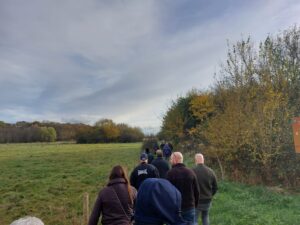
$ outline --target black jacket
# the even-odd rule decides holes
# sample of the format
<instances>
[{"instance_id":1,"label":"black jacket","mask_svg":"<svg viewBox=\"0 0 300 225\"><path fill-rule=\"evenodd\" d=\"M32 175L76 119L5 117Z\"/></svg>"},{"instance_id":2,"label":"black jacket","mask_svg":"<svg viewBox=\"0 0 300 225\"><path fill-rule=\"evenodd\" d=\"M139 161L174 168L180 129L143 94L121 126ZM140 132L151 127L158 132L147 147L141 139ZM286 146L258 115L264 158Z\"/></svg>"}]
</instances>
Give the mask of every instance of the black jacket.
<instances>
[{"instance_id":1,"label":"black jacket","mask_svg":"<svg viewBox=\"0 0 300 225\"><path fill-rule=\"evenodd\" d=\"M216 176L212 169L211 169L203 164L197 164L197 166L193 168L194 171L197 177L198 183L200 190L200 195L199 202L201 203L205 203L210 202L213 196L217 191L218 189Z\"/></svg>"},{"instance_id":2,"label":"black jacket","mask_svg":"<svg viewBox=\"0 0 300 225\"><path fill-rule=\"evenodd\" d=\"M155 166L158 169L160 178L165 178L166 180L167 174L167 173L170 169L169 163L161 157L157 157L156 159L151 162L151 164Z\"/></svg>"},{"instance_id":3,"label":"black jacket","mask_svg":"<svg viewBox=\"0 0 300 225\"><path fill-rule=\"evenodd\" d=\"M130 178L130 182L132 186L133 186L138 190L139 187L144 180L148 178L159 178L159 173L156 167L150 164L148 164L144 162L143 162L137 166L133 171L131 174Z\"/></svg>"},{"instance_id":4,"label":"black jacket","mask_svg":"<svg viewBox=\"0 0 300 225\"><path fill-rule=\"evenodd\" d=\"M180 163L175 165L173 165L171 170L167 173L167 179L181 192L182 198L182 211L185 211L189 209L196 208L198 204L199 196L199 189L197 179L195 173L190 169L186 168L184 164Z\"/></svg>"},{"instance_id":5,"label":"black jacket","mask_svg":"<svg viewBox=\"0 0 300 225\"><path fill-rule=\"evenodd\" d=\"M154 159L154 157L152 153L146 153L148 157L148 163L151 164Z\"/></svg>"},{"instance_id":6,"label":"black jacket","mask_svg":"<svg viewBox=\"0 0 300 225\"><path fill-rule=\"evenodd\" d=\"M102 189L99 193L92 212L90 217L88 225L97 225L100 215L102 214L101 224L105 225L129 225L130 221L133 211L133 205L130 201L127 186L125 179L121 178L115 178L117 179L112 179L106 187ZM131 188L134 202L136 197L137 192L135 188L131 187Z\"/></svg>"}]
</instances>

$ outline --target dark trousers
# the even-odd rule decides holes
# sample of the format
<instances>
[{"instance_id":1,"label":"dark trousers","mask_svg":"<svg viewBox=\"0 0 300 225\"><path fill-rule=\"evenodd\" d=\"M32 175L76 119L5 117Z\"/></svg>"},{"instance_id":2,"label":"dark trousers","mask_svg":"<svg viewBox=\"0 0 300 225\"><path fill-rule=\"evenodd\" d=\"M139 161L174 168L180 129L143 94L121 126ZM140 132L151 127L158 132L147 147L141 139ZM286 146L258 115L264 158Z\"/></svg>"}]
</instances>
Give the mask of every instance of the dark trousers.
<instances>
[{"instance_id":1,"label":"dark trousers","mask_svg":"<svg viewBox=\"0 0 300 225\"><path fill-rule=\"evenodd\" d=\"M196 216L198 219L201 213L202 225L209 225L209 211L211 204L211 202L207 202L209 203L199 203L198 207L197 208Z\"/></svg>"}]
</instances>

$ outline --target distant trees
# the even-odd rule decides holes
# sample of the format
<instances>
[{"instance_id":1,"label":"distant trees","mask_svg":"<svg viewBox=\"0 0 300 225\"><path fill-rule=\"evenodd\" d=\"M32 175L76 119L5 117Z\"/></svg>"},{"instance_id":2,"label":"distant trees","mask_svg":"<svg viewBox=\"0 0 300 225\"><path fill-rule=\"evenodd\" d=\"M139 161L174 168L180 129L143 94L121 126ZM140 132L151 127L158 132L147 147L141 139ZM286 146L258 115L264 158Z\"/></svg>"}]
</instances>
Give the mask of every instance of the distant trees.
<instances>
[{"instance_id":1,"label":"distant trees","mask_svg":"<svg viewBox=\"0 0 300 225\"><path fill-rule=\"evenodd\" d=\"M223 174L235 179L251 182L260 182L269 183L281 181L287 185L300 185L296 177L300 172L299 158L294 151L291 125L290 121L294 117L300 115L300 28L294 27L274 37L268 36L256 49L250 39L240 41L229 48L226 64L222 66L220 73L212 89L207 92L195 92L179 99L173 103L163 120L163 124L161 132L168 139L172 139L180 143L182 147L193 146L194 151L203 151L212 161L218 164Z\"/></svg>"},{"instance_id":2,"label":"distant trees","mask_svg":"<svg viewBox=\"0 0 300 225\"><path fill-rule=\"evenodd\" d=\"M126 124L122 123L121 124L117 124L117 127L119 130L118 142L124 143L128 142L139 142L143 140L144 136L144 135L141 129L137 127L131 127Z\"/></svg>"},{"instance_id":3,"label":"distant trees","mask_svg":"<svg viewBox=\"0 0 300 225\"><path fill-rule=\"evenodd\" d=\"M43 142L52 142L56 141L56 132L54 128L52 127L40 127L38 128L39 130L40 140Z\"/></svg>"},{"instance_id":4,"label":"distant trees","mask_svg":"<svg viewBox=\"0 0 300 225\"><path fill-rule=\"evenodd\" d=\"M0 121L0 143L15 143L38 142L70 141L75 141L78 143L99 143L122 142L137 142L142 141L144 135L141 129L136 127L131 127L125 124L115 124L111 119L103 119L96 122L94 126L83 124L76 124L48 122L41 122L35 121L30 123L25 121L20 121L14 124L10 124Z\"/></svg>"},{"instance_id":5,"label":"distant trees","mask_svg":"<svg viewBox=\"0 0 300 225\"><path fill-rule=\"evenodd\" d=\"M117 124L112 121L113 120L107 119L101 119L95 123L95 126L88 130L83 131L78 133L76 140L77 140L77 143L104 143L119 142L123 143L128 142L137 142L142 141L144 135L141 129L136 127L131 127L125 124Z\"/></svg>"},{"instance_id":6,"label":"distant trees","mask_svg":"<svg viewBox=\"0 0 300 225\"><path fill-rule=\"evenodd\" d=\"M117 140L120 135L120 131L117 126L112 120L108 119L101 119L95 123L96 130L99 134L99 135L101 142L106 142L104 143L113 142L117 142Z\"/></svg>"},{"instance_id":7,"label":"distant trees","mask_svg":"<svg viewBox=\"0 0 300 225\"><path fill-rule=\"evenodd\" d=\"M52 127L38 127L34 126L30 127L23 127L13 126L9 125L11 126L4 126L0 127L0 143L16 143L37 142L52 142L56 141L56 132L54 128Z\"/></svg>"}]
</instances>

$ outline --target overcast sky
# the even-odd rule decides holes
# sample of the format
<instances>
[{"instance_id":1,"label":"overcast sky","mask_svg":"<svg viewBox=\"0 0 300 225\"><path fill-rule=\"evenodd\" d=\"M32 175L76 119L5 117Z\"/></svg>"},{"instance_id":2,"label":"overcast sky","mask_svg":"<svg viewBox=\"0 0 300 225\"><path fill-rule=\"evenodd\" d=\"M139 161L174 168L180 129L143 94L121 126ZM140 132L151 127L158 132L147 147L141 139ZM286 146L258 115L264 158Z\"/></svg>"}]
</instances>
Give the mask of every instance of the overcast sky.
<instances>
[{"instance_id":1,"label":"overcast sky","mask_svg":"<svg viewBox=\"0 0 300 225\"><path fill-rule=\"evenodd\" d=\"M60 122L82 122L92 124L98 119L109 118L117 122L122 122L147 129L160 127L162 118L172 100L193 88L206 89L213 83L214 73L219 71L220 63L226 58L227 40L233 43L243 37L251 36L256 43L262 40L270 33L275 34L296 24L300 25L300 0L254 0L250 1L224 0L74 0L0 0L0 120L12 123L19 121L49 120Z\"/></svg>"}]
</instances>

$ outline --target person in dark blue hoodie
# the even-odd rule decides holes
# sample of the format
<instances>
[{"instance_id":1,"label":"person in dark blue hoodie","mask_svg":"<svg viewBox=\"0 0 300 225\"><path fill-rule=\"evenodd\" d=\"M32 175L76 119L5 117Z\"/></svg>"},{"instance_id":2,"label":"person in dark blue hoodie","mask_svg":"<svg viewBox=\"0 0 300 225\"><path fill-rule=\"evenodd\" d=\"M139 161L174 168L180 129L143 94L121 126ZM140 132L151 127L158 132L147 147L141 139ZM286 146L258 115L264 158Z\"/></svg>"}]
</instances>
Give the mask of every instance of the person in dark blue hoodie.
<instances>
[{"instance_id":1,"label":"person in dark blue hoodie","mask_svg":"<svg viewBox=\"0 0 300 225\"><path fill-rule=\"evenodd\" d=\"M134 225L161 225L165 224L176 225L183 225L187 224L185 223L181 216L181 194L168 180L159 178L147 178L141 185L139 189L136 201L134 218L135 222Z\"/></svg>"},{"instance_id":2,"label":"person in dark blue hoodie","mask_svg":"<svg viewBox=\"0 0 300 225\"><path fill-rule=\"evenodd\" d=\"M163 154L166 160L170 160L169 159L172 153L172 149L168 143L166 143L163 147L162 152L163 150Z\"/></svg>"}]
</instances>

